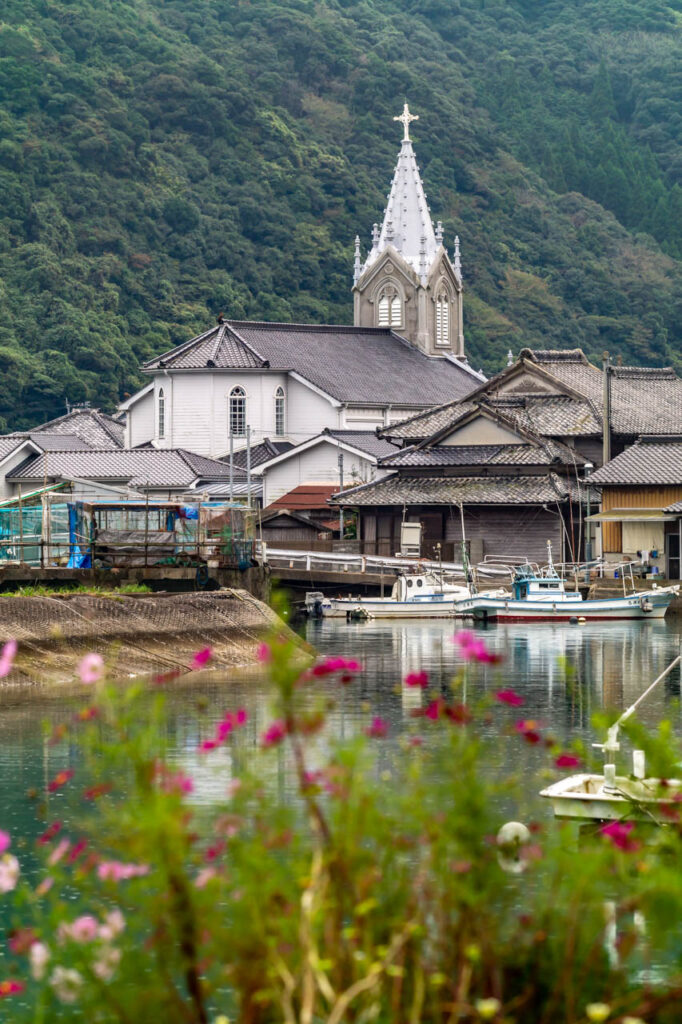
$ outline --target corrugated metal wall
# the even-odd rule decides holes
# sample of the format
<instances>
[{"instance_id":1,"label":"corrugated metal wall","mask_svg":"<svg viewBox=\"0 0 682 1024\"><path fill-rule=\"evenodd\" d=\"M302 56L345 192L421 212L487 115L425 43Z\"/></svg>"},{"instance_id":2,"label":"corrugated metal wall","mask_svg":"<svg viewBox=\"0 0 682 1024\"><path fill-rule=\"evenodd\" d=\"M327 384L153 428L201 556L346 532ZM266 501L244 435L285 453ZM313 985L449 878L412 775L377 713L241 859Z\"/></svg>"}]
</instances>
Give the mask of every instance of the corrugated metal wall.
<instances>
[{"instance_id":1,"label":"corrugated metal wall","mask_svg":"<svg viewBox=\"0 0 682 1024\"><path fill-rule=\"evenodd\" d=\"M602 511L606 512L616 508L664 508L673 503L682 500L682 484L678 486L658 487L604 487L602 491ZM602 540L602 552L607 553L621 553L623 549L622 544L622 527L620 522L606 522L601 524Z\"/></svg>"}]
</instances>

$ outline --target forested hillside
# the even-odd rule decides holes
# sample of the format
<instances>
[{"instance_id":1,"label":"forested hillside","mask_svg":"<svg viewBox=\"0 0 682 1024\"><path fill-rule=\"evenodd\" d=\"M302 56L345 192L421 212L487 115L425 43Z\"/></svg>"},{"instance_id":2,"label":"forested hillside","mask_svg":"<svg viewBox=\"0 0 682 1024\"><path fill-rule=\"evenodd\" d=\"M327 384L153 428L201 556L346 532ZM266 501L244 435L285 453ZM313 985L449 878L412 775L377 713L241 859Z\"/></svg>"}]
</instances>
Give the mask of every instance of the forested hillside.
<instances>
[{"instance_id":1,"label":"forested hillside","mask_svg":"<svg viewBox=\"0 0 682 1024\"><path fill-rule=\"evenodd\" d=\"M0 38L0 427L21 427L64 411L64 398L110 406L140 383L139 362L209 326L220 310L230 317L333 322L350 322L353 238L357 232L368 246L372 221L380 220L400 141L400 128L391 121L406 98L421 120L411 129L434 217L443 219L450 247L456 231L462 240L467 348L473 363L495 371L520 346L581 346L594 357L607 348L628 362L682 364L682 127L681 0L435 0L3 0Z\"/></svg>"}]
</instances>

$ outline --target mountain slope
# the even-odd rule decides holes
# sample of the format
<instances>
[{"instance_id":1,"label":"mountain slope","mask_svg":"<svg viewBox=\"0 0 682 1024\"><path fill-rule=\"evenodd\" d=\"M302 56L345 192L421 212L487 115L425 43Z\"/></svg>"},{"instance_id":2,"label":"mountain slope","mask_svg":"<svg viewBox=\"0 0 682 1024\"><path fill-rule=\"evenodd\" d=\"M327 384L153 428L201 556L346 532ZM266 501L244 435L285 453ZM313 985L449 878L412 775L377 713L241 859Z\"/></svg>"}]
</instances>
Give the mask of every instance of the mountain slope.
<instances>
[{"instance_id":1,"label":"mountain slope","mask_svg":"<svg viewBox=\"0 0 682 1024\"><path fill-rule=\"evenodd\" d=\"M64 397L110 405L139 384L138 362L206 327L222 309L229 317L345 322L351 318L352 241L357 232L368 245L372 221L380 220L401 136L392 119L406 97L420 117L412 131L434 218L442 218L450 246L456 231L462 239L467 349L472 362L491 372L522 345L581 347L597 358L605 346L628 362L673 363L681 368L682 166L678 10L654 0L236 0L6 0L0 30L0 426L21 427L63 412Z\"/></svg>"}]
</instances>

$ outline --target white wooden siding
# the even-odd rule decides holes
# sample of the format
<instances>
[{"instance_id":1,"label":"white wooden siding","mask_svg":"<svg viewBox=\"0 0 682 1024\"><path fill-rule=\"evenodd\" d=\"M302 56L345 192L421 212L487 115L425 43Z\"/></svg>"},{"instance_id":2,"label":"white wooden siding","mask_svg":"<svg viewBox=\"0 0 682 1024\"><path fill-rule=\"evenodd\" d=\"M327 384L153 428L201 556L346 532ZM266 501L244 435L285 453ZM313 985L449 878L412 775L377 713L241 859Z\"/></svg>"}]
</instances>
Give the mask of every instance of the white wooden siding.
<instances>
[{"instance_id":1,"label":"white wooden siding","mask_svg":"<svg viewBox=\"0 0 682 1024\"><path fill-rule=\"evenodd\" d=\"M155 436L155 397L154 392L150 392L132 405L127 414L127 428L128 434L127 441L128 447L135 447L153 440Z\"/></svg>"},{"instance_id":2,"label":"white wooden siding","mask_svg":"<svg viewBox=\"0 0 682 1024\"><path fill-rule=\"evenodd\" d=\"M311 483L330 483L337 484L339 480L338 456L341 449L332 443L323 442L295 456L291 456L263 472L264 493L263 504L269 505L300 484ZM344 484L367 482L374 478L376 468L370 460L355 456L344 450Z\"/></svg>"}]
</instances>

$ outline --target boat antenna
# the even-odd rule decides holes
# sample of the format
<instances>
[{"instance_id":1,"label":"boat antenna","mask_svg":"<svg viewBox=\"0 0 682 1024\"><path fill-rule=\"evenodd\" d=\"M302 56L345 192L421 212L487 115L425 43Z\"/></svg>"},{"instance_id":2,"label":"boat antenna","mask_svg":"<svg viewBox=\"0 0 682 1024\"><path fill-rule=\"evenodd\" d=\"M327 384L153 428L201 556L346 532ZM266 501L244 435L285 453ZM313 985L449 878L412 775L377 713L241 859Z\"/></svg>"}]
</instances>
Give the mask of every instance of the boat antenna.
<instances>
[{"instance_id":1,"label":"boat antenna","mask_svg":"<svg viewBox=\"0 0 682 1024\"><path fill-rule=\"evenodd\" d=\"M551 540L547 540L547 558L548 562L547 567L547 576L549 577L557 575L553 562Z\"/></svg>"}]
</instances>

